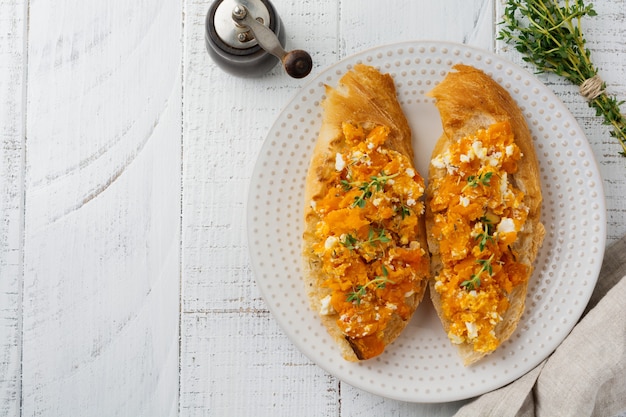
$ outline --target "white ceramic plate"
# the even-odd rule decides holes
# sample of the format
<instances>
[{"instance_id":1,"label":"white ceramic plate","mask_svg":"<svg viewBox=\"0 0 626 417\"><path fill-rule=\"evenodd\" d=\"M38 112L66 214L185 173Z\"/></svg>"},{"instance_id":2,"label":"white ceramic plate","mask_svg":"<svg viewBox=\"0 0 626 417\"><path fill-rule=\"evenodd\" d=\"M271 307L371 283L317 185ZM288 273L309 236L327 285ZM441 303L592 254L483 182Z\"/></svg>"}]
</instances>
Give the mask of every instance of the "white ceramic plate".
<instances>
[{"instance_id":1,"label":"white ceramic plate","mask_svg":"<svg viewBox=\"0 0 626 417\"><path fill-rule=\"evenodd\" d=\"M443 402L469 398L500 387L520 377L547 357L567 335L581 316L595 285L603 257L605 240L605 208L601 177L588 142L573 116L552 92L525 70L489 52L458 44L435 42L407 42L368 50L343 60L322 73L301 89L278 117L261 149L250 183L248 206L248 237L253 269L260 290L276 320L295 345L316 364L345 382L377 395L411 402ZM447 338L429 300L425 299L401 336L379 357L360 363L345 362L315 313L310 310L301 279L300 253L304 180L321 121L320 103L324 95L324 84L335 86L339 78L357 62L371 65L394 76L399 98L412 127L417 168L425 174L433 146L441 131L439 115L432 100L425 96L447 73L454 64L462 63L481 68L509 91L524 112L531 130L539 161L543 193L542 220L546 228L546 237L529 284L525 311L514 335L494 353L473 366L465 368Z\"/></svg>"}]
</instances>

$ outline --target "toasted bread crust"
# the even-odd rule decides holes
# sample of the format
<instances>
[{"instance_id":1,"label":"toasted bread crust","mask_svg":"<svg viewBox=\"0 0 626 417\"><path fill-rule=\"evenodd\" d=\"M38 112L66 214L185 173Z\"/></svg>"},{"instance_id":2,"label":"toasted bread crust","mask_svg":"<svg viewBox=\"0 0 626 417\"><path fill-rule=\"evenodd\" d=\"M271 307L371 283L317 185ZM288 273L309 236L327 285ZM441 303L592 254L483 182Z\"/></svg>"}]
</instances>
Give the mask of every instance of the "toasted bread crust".
<instances>
[{"instance_id":1,"label":"toasted bread crust","mask_svg":"<svg viewBox=\"0 0 626 417\"><path fill-rule=\"evenodd\" d=\"M341 79L337 88L326 87L326 97L322 104L324 113L321 129L314 149L305 184L304 211L304 228L302 250L303 277L311 307L316 312L320 311L322 299L331 294L331 290L321 285L327 278L321 268L321 261L313 251L313 246L317 243L315 233L320 217L311 206L311 202L317 202L329 192L329 179L335 169L335 160L336 154L346 149L342 133L342 124L346 122L358 125L382 125L390 128L386 145L390 149L408 156L409 160L413 162L413 151L411 145L411 132L404 114L398 102L393 79L388 74L382 74L375 68L363 65L356 65L353 70L346 73ZM359 339L348 339L337 325L338 314L320 315L320 319L340 348L345 360L356 361L363 359ZM424 267L419 273L422 277L420 289L405 300L412 313L423 298L428 278L428 254L425 229L421 221L418 240L425 252ZM409 321L396 315L392 316L384 331L383 341L386 346L398 336Z\"/></svg>"},{"instance_id":2,"label":"toasted bread crust","mask_svg":"<svg viewBox=\"0 0 626 417\"><path fill-rule=\"evenodd\" d=\"M518 170L510 180L512 184L524 193L524 203L529 209L527 220L512 248L518 255L518 261L528 266L528 274L523 283L516 286L508 296L509 306L495 330L496 336L501 344L512 335L524 311L528 280L532 272L532 265L543 240L545 230L540 221L541 193L539 170L531 135L523 115L521 111L509 93L485 73L475 68L464 65L456 65L446 78L428 94L435 99L442 120L443 134L437 142L432 155L433 159L447 150L451 145L464 137L498 122L508 121L512 128L516 143L523 155L518 164ZM430 203L433 198L433 191L428 189L426 193L426 225L429 249L431 253L431 273L434 278L443 268L438 240L430 233L434 225L434 214L430 208ZM458 345L459 353L465 365L469 365L484 357L487 353L474 351L472 344L465 342ZM443 315L440 295L435 289L435 280L430 281L430 296L447 334L450 328L450 323ZM446 174L444 170L436 168L431 163L428 174L430 183Z\"/></svg>"}]
</instances>

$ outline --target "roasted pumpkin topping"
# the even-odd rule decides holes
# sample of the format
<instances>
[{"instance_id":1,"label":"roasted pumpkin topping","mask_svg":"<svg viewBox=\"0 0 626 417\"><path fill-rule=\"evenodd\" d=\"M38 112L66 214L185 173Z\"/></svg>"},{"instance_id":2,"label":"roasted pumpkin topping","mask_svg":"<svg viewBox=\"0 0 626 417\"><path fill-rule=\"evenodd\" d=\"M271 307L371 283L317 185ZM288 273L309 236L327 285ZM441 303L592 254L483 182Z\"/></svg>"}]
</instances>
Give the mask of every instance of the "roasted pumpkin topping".
<instances>
[{"instance_id":1,"label":"roasted pumpkin topping","mask_svg":"<svg viewBox=\"0 0 626 417\"><path fill-rule=\"evenodd\" d=\"M471 343L477 352L492 352L499 344L494 331L508 307L508 296L515 287L527 279L527 266L516 261L516 253L512 248L528 216L528 209L523 203L523 193L511 182L511 175L517 171L517 163L522 156L508 122L500 122L466 137L450 146L448 150L434 158L430 164L446 173L436 178L430 185L433 197L429 204L434 216L434 224L431 234L438 241L443 269L436 278L435 290L440 294L443 313L451 324L447 335L453 343Z\"/></svg>"},{"instance_id":2,"label":"roasted pumpkin topping","mask_svg":"<svg viewBox=\"0 0 626 417\"><path fill-rule=\"evenodd\" d=\"M413 167L412 161L406 156L385 146L390 130L385 126L366 127L345 122L342 127L346 147L335 155L335 168L327 181L325 197L311 203L313 209L320 219L316 230L317 243L313 248L321 263L327 278L323 285L331 290L331 294L323 300L321 314L338 315L337 324L348 340L356 340L365 356L371 357L381 353L384 347L382 340L385 328L394 315L407 320L411 313L410 300L424 286L423 275L428 268L424 250L418 242L418 217L424 213L424 207L420 199L424 192L424 182Z\"/></svg>"}]
</instances>

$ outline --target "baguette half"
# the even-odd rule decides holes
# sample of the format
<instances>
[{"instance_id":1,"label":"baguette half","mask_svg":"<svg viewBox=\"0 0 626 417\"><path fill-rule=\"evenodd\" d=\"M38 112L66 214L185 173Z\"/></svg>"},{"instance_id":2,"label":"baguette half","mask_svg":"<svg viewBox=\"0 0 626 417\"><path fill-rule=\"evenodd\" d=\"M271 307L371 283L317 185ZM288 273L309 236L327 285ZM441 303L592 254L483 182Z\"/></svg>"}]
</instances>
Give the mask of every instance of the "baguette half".
<instances>
[{"instance_id":1,"label":"baguette half","mask_svg":"<svg viewBox=\"0 0 626 417\"><path fill-rule=\"evenodd\" d=\"M541 195L538 165L530 132L521 111L509 93L483 71L464 65L458 65L428 94L434 98L442 120L443 134L436 143L429 168L429 184L426 194L426 225L431 256L431 271L433 278L430 283L431 298L448 337L457 347L464 364L470 365L491 353L512 335L523 313L529 277L545 233L544 227L540 221Z\"/></svg>"},{"instance_id":2,"label":"baguette half","mask_svg":"<svg viewBox=\"0 0 626 417\"><path fill-rule=\"evenodd\" d=\"M341 78L337 88L326 86L326 97L322 103L323 111L322 124L313 153L306 179L304 207L304 228L302 250L303 276L311 306L338 345L344 358L349 361L365 360L379 355L403 330L423 297L429 276L429 261L423 217L424 207L421 198L424 192L424 181L414 167L410 128L398 101L392 77L366 65L357 65Z\"/></svg>"}]
</instances>

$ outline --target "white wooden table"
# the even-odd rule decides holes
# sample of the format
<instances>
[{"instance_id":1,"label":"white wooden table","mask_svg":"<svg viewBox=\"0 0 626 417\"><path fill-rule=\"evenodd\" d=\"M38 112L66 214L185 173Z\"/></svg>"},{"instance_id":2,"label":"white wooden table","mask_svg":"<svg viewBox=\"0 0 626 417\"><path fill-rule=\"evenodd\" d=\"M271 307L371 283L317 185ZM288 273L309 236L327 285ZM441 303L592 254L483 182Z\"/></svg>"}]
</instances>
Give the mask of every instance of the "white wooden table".
<instances>
[{"instance_id":1,"label":"white wooden table","mask_svg":"<svg viewBox=\"0 0 626 417\"><path fill-rule=\"evenodd\" d=\"M246 189L260 147L276 115L307 81L290 79L277 67L261 79L237 79L223 72L209 58L204 45L204 19L211 1L43 0L0 0L0 416L264 416L451 415L459 404L423 405L389 400L355 389L323 371L301 354L282 333L260 296L251 268L246 237ZM503 6L500 0L397 0L386 2L370 0L273 0L287 30L287 48L306 48L314 58L311 78L342 58L370 47L406 40L427 39L461 42L493 51L523 66L520 55L495 39ZM609 243L626 234L626 159L617 156L618 146L573 87L552 76L541 76L575 115L590 142L604 179ZM584 21L589 47L610 92L626 100L626 3L622 0L595 0L599 16Z\"/></svg>"}]
</instances>

